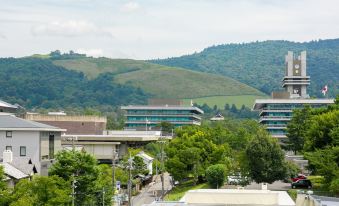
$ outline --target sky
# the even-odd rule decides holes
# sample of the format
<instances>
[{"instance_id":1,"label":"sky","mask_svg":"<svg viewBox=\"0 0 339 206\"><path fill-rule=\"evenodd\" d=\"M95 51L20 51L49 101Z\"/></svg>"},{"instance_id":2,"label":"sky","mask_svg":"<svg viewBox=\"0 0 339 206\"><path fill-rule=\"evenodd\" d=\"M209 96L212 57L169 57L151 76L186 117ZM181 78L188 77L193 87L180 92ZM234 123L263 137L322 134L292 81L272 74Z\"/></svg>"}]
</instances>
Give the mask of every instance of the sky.
<instances>
[{"instance_id":1,"label":"sky","mask_svg":"<svg viewBox=\"0 0 339 206\"><path fill-rule=\"evenodd\" d=\"M333 0L176 0L0 0L0 57L20 57L35 54L45 54L55 50L66 52L70 50L96 57L104 56L114 58L149 59L164 58L185 55L200 51L209 46L230 43L238 43L269 40L286 40L302 42L313 40L339 38L339 0Z\"/></svg>"}]
</instances>

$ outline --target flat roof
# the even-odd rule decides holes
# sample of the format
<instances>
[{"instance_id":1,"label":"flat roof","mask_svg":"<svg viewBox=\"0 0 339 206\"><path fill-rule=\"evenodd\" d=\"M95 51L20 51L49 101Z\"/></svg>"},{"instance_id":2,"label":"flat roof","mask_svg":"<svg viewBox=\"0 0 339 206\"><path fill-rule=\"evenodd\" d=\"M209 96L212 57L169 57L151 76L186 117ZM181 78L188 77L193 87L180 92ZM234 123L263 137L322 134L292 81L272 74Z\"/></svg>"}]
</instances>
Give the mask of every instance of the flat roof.
<instances>
[{"instance_id":1,"label":"flat roof","mask_svg":"<svg viewBox=\"0 0 339 206\"><path fill-rule=\"evenodd\" d=\"M127 106L121 106L121 109L124 110L130 110L134 109L141 110L194 110L199 112L202 114L205 112L197 107L191 106L181 106L175 105L177 106L169 105L134 105L129 105Z\"/></svg>"},{"instance_id":2,"label":"flat roof","mask_svg":"<svg viewBox=\"0 0 339 206\"><path fill-rule=\"evenodd\" d=\"M258 110L262 108L265 104L332 104L334 103L334 99L256 99L254 104L253 106L253 110Z\"/></svg>"},{"instance_id":3,"label":"flat roof","mask_svg":"<svg viewBox=\"0 0 339 206\"><path fill-rule=\"evenodd\" d=\"M13 131L65 131L67 130L63 129L45 124L40 123L32 121L19 118L13 115L7 114L0 114L0 131L8 130Z\"/></svg>"},{"instance_id":4,"label":"flat roof","mask_svg":"<svg viewBox=\"0 0 339 206\"><path fill-rule=\"evenodd\" d=\"M162 136L148 135L129 135L125 136L121 135L76 135L68 134L66 135L62 135L62 138L76 138L77 141L102 141L100 142L109 141L122 141L120 142L127 141L141 141L139 142L148 141L156 141L160 139L161 137ZM169 137L165 137L163 138L167 138Z\"/></svg>"}]
</instances>

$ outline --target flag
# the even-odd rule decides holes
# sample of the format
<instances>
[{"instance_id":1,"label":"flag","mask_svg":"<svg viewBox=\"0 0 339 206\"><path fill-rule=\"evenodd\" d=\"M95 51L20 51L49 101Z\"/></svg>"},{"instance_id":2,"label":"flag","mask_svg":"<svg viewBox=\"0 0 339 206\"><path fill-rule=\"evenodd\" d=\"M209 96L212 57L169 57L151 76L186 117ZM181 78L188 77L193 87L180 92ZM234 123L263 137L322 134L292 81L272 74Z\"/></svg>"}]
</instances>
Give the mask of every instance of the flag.
<instances>
[{"instance_id":1,"label":"flag","mask_svg":"<svg viewBox=\"0 0 339 206\"><path fill-rule=\"evenodd\" d=\"M328 91L328 86L326 84L321 91L323 93L324 97Z\"/></svg>"}]
</instances>

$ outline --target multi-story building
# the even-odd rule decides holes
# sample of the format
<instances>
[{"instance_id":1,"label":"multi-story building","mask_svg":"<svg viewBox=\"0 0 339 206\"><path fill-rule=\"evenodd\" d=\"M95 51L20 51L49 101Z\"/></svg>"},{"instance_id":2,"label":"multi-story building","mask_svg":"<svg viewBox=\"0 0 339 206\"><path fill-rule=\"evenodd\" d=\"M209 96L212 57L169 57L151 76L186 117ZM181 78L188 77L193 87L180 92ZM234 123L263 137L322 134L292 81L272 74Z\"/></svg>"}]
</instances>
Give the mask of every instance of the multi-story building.
<instances>
[{"instance_id":1,"label":"multi-story building","mask_svg":"<svg viewBox=\"0 0 339 206\"><path fill-rule=\"evenodd\" d=\"M168 105L150 105L136 106L132 105L128 106L122 106L121 109L126 111L126 115L125 115L127 119L124 126L128 129L139 129L148 130L162 122L166 122L170 123L176 127L187 125L201 125L201 116L204 112L198 108L193 106L173 105Z\"/></svg>"},{"instance_id":2,"label":"multi-story building","mask_svg":"<svg viewBox=\"0 0 339 206\"><path fill-rule=\"evenodd\" d=\"M288 52L285 59L286 68L285 71L285 75L283 79L282 86L286 90L283 92L272 92L272 99L257 99L252 109L259 111L259 122L265 125L268 131L273 137L281 139L286 138L286 133L287 123L292 119L292 113L294 109L302 109L306 104L313 108L325 107L330 104L334 104L334 99L311 99L307 92L307 87L310 83L310 76L307 76L306 61L306 51L304 51L296 58L294 57L293 52Z\"/></svg>"},{"instance_id":3,"label":"multi-story building","mask_svg":"<svg viewBox=\"0 0 339 206\"><path fill-rule=\"evenodd\" d=\"M61 146L61 132L65 132L67 130L40 123L19 118L13 115L5 114L0 114L0 151L9 150L13 152L13 156L24 157L29 157L36 168L38 173L42 175L47 175L49 166L51 165L57 152L62 149ZM1 159L3 154L1 151L0 156Z\"/></svg>"}]
</instances>

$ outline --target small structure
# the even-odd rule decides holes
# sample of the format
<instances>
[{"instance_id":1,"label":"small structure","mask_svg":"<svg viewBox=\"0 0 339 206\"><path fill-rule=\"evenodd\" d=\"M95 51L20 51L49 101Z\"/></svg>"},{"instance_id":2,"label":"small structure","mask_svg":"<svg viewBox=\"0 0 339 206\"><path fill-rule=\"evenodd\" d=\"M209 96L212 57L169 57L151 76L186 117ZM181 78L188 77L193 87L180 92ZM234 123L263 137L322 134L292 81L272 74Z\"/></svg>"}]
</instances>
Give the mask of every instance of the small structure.
<instances>
[{"instance_id":1,"label":"small structure","mask_svg":"<svg viewBox=\"0 0 339 206\"><path fill-rule=\"evenodd\" d=\"M17 109L18 111L18 106L13 105L6 102L0 100L0 113L16 113Z\"/></svg>"},{"instance_id":2,"label":"small structure","mask_svg":"<svg viewBox=\"0 0 339 206\"><path fill-rule=\"evenodd\" d=\"M215 116L209 119L212 121L223 121L224 120L224 116L223 118L222 114L219 113L215 115Z\"/></svg>"},{"instance_id":3,"label":"small structure","mask_svg":"<svg viewBox=\"0 0 339 206\"><path fill-rule=\"evenodd\" d=\"M48 175L48 169L52 163L54 159L54 155L61 149L61 140L60 142L61 132L67 131L64 129L62 129L48 125L32 121L19 118L13 115L5 114L0 115L0 148L12 151L14 156L25 157L29 157L36 168L37 172L41 175ZM0 158L4 158L2 152Z\"/></svg>"},{"instance_id":4,"label":"small structure","mask_svg":"<svg viewBox=\"0 0 339 206\"><path fill-rule=\"evenodd\" d=\"M142 158L144 163L146 164L147 168L149 171L149 175L152 175L153 173L153 162L154 158L153 158L142 151L143 152L141 152L138 154L136 155Z\"/></svg>"},{"instance_id":5,"label":"small structure","mask_svg":"<svg viewBox=\"0 0 339 206\"><path fill-rule=\"evenodd\" d=\"M13 188L18 181L22 179L29 178L36 173L37 173L37 171L35 167L30 158L26 157L13 157L13 153L9 150L5 150L3 153L3 158L0 162L0 167L1 165L4 169L5 176L5 180L7 183L8 187Z\"/></svg>"}]
</instances>

